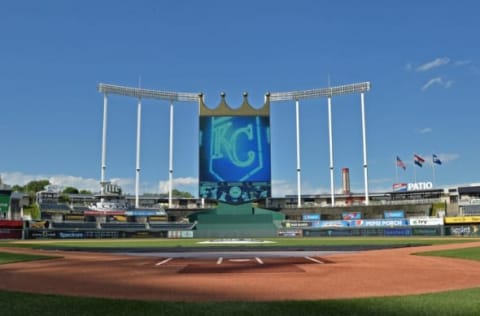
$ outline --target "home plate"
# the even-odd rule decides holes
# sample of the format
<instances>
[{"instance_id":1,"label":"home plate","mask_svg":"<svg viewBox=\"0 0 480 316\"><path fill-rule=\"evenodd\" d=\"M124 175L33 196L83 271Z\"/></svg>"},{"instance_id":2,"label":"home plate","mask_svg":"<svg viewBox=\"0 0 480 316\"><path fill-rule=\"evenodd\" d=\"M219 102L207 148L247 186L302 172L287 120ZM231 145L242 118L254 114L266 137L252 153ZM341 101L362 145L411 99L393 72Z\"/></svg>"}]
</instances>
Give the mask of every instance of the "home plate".
<instances>
[{"instance_id":1,"label":"home plate","mask_svg":"<svg viewBox=\"0 0 480 316\"><path fill-rule=\"evenodd\" d=\"M251 259L245 258L239 258L237 259L229 259L230 262L247 262L251 261Z\"/></svg>"},{"instance_id":2,"label":"home plate","mask_svg":"<svg viewBox=\"0 0 480 316\"><path fill-rule=\"evenodd\" d=\"M209 273L213 273L217 274L224 273L300 273L305 273L305 270L300 266L307 264L317 264L314 261L303 258L262 258L258 257L252 258L230 258L223 260L219 260L225 258L221 257L216 261L218 262L212 261L208 262L199 260L184 260L185 266L177 272L180 273L198 273L202 274Z\"/></svg>"}]
</instances>

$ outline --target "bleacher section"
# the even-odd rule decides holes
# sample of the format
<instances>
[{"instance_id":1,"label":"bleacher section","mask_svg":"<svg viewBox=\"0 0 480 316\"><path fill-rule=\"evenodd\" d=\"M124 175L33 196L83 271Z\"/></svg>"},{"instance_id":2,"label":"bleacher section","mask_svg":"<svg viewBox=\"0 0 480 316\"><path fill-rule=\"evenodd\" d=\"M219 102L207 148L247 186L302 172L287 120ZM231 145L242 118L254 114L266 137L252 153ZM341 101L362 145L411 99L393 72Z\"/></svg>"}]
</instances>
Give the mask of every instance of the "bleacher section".
<instances>
[{"instance_id":1,"label":"bleacher section","mask_svg":"<svg viewBox=\"0 0 480 316\"><path fill-rule=\"evenodd\" d=\"M84 212L89 210L89 207L88 206L78 205L74 205L73 207L73 211L78 212Z\"/></svg>"},{"instance_id":2,"label":"bleacher section","mask_svg":"<svg viewBox=\"0 0 480 316\"><path fill-rule=\"evenodd\" d=\"M173 230L191 230L195 227L196 223L186 223L166 222L164 223L149 223L150 229L153 230L162 230L166 231Z\"/></svg>"},{"instance_id":3,"label":"bleacher section","mask_svg":"<svg viewBox=\"0 0 480 316\"><path fill-rule=\"evenodd\" d=\"M54 203L56 202L51 203L45 202L43 202L39 204L41 213L42 212L67 212L71 211L70 207L68 204L62 203Z\"/></svg>"},{"instance_id":4,"label":"bleacher section","mask_svg":"<svg viewBox=\"0 0 480 316\"><path fill-rule=\"evenodd\" d=\"M168 231L172 230L176 231L181 230L191 230L195 227L196 223L163 222L161 223L148 223L150 224L127 222L109 222L97 224L96 222L70 221L65 221L63 222L49 222L50 227L51 229L66 230L64 229L71 230L98 229L96 228L111 230L146 230L144 229L159 231ZM46 226L42 224L39 228L43 229ZM33 226L30 228L38 228Z\"/></svg>"},{"instance_id":5,"label":"bleacher section","mask_svg":"<svg viewBox=\"0 0 480 316\"><path fill-rule=\"evenodd\" d=\"M123 230L142 230L147 229L146 225L142 223L119 222L118 222L108 222L104 223L101 223L101 227L102 229Z\"/></svg>"},{"instance_id":6,"label":"bleacher section","mask_svg":"<svg viewBox=\"0 0 480 316\"><path fill-rule=\"evenodd\" d=\"M466 205L462 207L462 210L463 216L475 216L480 215L480 204L474 204L470 205Z\"/></svg>"},{"instance_id":7,"label":"bleacher section","mask_svg":"<svg viewBox=\"0 0 480 316\"><path fill-rule=\"evenodd\" d=\"M85 222L75 221L73 222L52 222L51 224L51 228L54 229L66 229L73 230L92 229L96 229L97 227L97 223L95 222Z\"/></svg>"}]
</instances>

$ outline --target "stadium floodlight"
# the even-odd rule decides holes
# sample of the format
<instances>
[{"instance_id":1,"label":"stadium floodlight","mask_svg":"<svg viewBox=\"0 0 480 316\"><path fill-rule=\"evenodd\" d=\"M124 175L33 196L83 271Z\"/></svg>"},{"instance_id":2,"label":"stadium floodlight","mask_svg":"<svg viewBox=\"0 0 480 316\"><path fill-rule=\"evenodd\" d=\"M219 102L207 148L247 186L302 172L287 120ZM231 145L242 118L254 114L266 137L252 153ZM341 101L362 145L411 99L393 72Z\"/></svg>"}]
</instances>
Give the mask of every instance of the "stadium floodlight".
<instances>
[{"instance_id":1,"label":"stadium floodlight","mask_svg":"<svg viewBox=\"0 0 480 316\"><path fill-rule=\"evenodd\" d=\"M135 193L135 206L139 208L139 192L140 170L140 149L141 127L141 107L142 109L141 99L145 98L165 100L170 101L170 134L169 157L169 207L172 207L173 172L173 102L198 102L201 97L201 93L175 92L153 90L100 83L98 86L98 91L104 94L104 107L103 120L102 143L101 183L105 183L106 159L106 136L107 130L108 94L113 94L138 98L137 113L137 135L136 158L136 170ZM104 194L102 185L101 190L101 196Z\"/></svg>"},{"instance_id":2,"label":"stadium floodlight","mask_svg":"<svg viewBox=\"0 0 480 316\"><path fill-rule=\"evenodd\" d=\"M370 90L370 82L361 82L363 83L358 83L339 86L325 88L306 90L301 91L281 92L274 92L270 93L269 100L272 102L286 101L307 99L327 97L332 97L338 95L348 94L353 93L361 93L366 92Z\"/></svg>"},{"instance_id":3,"label":"stadium floodlight","mask_svg":"<svg viewBox=\"0 0 480 316\"><path fill-rule=\"evenodd\" d=\"M200 93L178 92L172 92L166 91L137 88L114 85L101 83L98 86L98 91L105 94L114 94L139 98L145 98L167 100L173 102L173 101L186 102L198 101L200 97Z\"/></svg>"},{"instance_id":4,"label":"stadium floodlight","mask_svg":"<svg viewBox=\"0 0 480 316\"><path fill-rule=\"evenodd\" d=\"M364 100L364 93L370 91L370 82L357 83L332 87L299 91L266 93L266 96L270 102L295 101L296 105L296 126L297 142L296 146L297 152L297 206L301 208L301 175L299 133L299 101L305 99L328 98L328 114L329 136L330 168L331 198L332 206L335 205L334 182L333 174L334 170L333 163L333 148L332 129L331 106L331 98L334 96L355 93L361 93L361 99L362 133L363 148L365 197L365 204L369 205L368 184L367 151L366 144L366 132Z\"/></svg>"}]
</instances>

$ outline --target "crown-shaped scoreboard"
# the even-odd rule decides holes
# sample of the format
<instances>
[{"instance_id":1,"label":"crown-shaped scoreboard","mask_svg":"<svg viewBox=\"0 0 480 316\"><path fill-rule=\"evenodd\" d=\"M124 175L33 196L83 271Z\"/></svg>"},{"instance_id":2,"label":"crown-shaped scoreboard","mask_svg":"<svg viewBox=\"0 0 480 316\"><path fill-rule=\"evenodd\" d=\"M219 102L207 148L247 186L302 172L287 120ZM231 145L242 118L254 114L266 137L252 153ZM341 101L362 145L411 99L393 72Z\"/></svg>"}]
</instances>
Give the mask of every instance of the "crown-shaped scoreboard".
<instances>
[{"instance_id":1,"label":"crown-shaped scoreboard","mask_svg":"<svg viewBox=\"0 0 480 316\"><path fill-rule=\"evenodd\" d=\"M249 103L245 92L242 105L238 108L232 108L227 103L223 92L220 104L214 109L208 108L200 97L199 138L199 196L203 198L212 199L227 203L236 204L244 203L266 198L271 196L270 131L269 100L267 96L263 106L258 109L252 107Z\"/></svg>"}]
</instances>

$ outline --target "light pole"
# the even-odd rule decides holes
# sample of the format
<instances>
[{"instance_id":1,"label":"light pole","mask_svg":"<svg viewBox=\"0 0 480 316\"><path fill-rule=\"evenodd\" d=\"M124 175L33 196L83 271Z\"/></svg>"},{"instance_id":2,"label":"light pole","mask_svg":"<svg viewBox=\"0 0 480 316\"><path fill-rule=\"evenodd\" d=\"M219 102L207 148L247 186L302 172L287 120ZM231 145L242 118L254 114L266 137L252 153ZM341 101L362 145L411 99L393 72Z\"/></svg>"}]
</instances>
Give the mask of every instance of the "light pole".
<instances>
[{"instance_id":1,"label":"light pole","mask_svg":"<svg viewBox=\"0 0 480 316\"><path fill-rule=\"evenodd\" d=\"M199 102L199 93L173 92L129 87L100 83L98 86L98 91L104 94L104 112L103 123L102 146L102 163L101 182L105 182L106 162L106 143L107 121L107 94L115 94L125 96L133 97L138 99L137 112L137 136L136 159L135 203L137 208L139 205L139 189L140 167L140 156L141 110L141 99L143 98L165 100L170 101L170 131L169 154L169 207L172 207L173 172L173 102ZM100 192L103 194L103 185Z\"/></svg>"},{"instance_id":2,"label":"light pole","mask_svg":"<svg viewBox=\"0 0 480 316\"><path fill-rule=\"evenodd\" d=\"M139 209L139 196L140 174L140 157L141 135L141 116L142 106L141 99L139 96L138 100L137 109L137 129L136 150L136 172L135 193L135 207Z\"/></svg>"},{"instance_id":3,"label":"light pole","mask_svg":"<svg viewBox=\"0 0 480 316\"><path fill-rule=\"evenodd\" d=\"M370 90L370 82L361 82L363 83L358 83L325 88L298 91L284 92L276 92L270 93L270 102L292 101L296 101L297 145L297 206L301 208L301 193L300 180L301 176L300 161L300 155L298 151L300 150L299 139L299 121L298 114L299 100L307 99L328 98L328 110L329 132L330 171L331 185L332 207L335 202L334 195L333 172L333 146L331 124L331 99L333 96L353 93L361 93L362 119L363 160L365 189L365 202L368 206L368 180L367 163L365 122L364 103L364 93Z\"/></svg>"}]
</instances>

